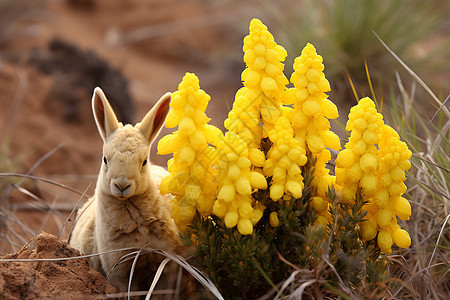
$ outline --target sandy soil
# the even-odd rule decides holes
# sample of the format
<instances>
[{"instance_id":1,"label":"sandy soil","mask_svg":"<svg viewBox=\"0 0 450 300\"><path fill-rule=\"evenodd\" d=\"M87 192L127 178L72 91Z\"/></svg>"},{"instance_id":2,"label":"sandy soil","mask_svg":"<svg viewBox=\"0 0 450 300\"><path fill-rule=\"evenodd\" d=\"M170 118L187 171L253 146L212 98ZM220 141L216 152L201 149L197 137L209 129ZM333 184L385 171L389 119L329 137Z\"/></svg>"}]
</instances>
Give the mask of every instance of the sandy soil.
<instances>
[{"instance_id":1,"label":"sandy soil","mask_svg":"<svg viewBox=\"0 0 450 300\"><path fill-rule=\"evenodd\" d=\"M71 299L97 299L102 295L116 293L116 289L110 285L102 275L91 268L87 260L83 258L79 259L54 261L4 262L0 262L0 289L2 299L48 299L52 298ZM70 247L65 243L58 240L56 236L46 233L42 233L36 237L36 246L34 250L22 249L21 251L1 257L1 259L18 259L22 260L27 259L33 260L38 259L49 259L75 257L81 255L78 251Z\"/></svg>"}]
</instances>

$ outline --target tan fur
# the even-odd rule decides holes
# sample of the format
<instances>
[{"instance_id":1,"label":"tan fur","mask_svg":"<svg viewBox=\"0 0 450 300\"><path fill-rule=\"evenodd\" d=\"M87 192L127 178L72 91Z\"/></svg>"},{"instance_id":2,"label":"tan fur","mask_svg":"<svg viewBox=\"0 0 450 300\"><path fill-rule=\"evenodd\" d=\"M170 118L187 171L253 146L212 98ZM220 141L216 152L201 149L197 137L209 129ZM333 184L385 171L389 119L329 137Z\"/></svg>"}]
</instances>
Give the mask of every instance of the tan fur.
<instances>
[{"instance_id":1,"label":"tan fur","mask_svg":"<svg viewBox=\"0 0 450 300\"><path fill-rule=\"evenodd\" d=\"M69 244L84 254L91 254L129 247L149 247L153 249L160 249L173 253L181 253L182 246L178 231L170 213L171 207L169 195L162 196L159 191L159 185L162 178L168 174L163 168L151 165L148 157L151 143L159 132L169 110L170 94L165 94L137 126L125 125L118 122L115 115L102 91L96 87L92 101L94 115L100 134L104 140L103 153L106 163L102 159L102 163L94 196L79 210L75 227ZM126 262L113 267L124 255L133 251L131 250L89 257L91 265L107 277L108 281L122 291L127 290L130 271L134 256ZM145 288L163 258L159 256L149 254L139 258L133 278L133 289L141 289ZM143 166L145 159L147 163Z\"/></svg>"}]
</instances>

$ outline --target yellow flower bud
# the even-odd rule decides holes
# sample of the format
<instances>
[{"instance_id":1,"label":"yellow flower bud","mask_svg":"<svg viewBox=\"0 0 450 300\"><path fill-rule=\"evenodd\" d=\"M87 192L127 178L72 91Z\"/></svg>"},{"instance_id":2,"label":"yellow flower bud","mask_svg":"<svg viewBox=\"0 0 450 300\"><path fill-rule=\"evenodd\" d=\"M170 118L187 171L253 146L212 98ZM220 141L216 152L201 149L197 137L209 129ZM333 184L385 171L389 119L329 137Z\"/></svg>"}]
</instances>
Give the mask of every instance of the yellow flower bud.
<instances>
[{"instance_id":1,"label":"yellow flower bud","mask_svg":"<svg viewBox=\"0 0 450 300\"><path fill-rule=\"evenodd\" d=\"M327 99L325 99L320 103L321 109L321 110L326 118L331 119L335 119L339 117L337 106L331 101Z\"/></svg>"},{"instance_id":2,"label":"yellow flower bud","mask_svg":"<svg viewBox=\"0 0 450 300\"><path fill-rule=\"evenodd\" d=\"M260 150L256 148L253 148L249 150L249 158L252 164L257 167L262 167L264 166L265 158L264 153Z\"/></svg>"},{"instance_id":3,"label":"yellow flower bud","mask_svg":"<svg viewBox=\"0 0 450 300\"><path fill-rule=\"evenodd\" d=\"M213 209L213 213L219 217L224 218L226 214L228 209L228 207L224 202L217 200L214 202Z\"/></svg>"},{"instance_id":4,"label":"yellow flower bud","mask_svg":"<svg viewBox=\"0 0 450 300\"><path fill-rule=\"evenodd\" d=\"M178 157L179 161L184 163L188 165L191 165L195 158L195 151L192 147L188 146L184 146L179 153Z\"/></svg>"},{"instance_id":5,"label":"yellow flower bud","mask_svg":"<svg viewBox=\"0 0 450 300\"><path fill-rule=\"evenodd\" d=\"M314 153L318 153L324 149L325 147L325 146L324 142L320 136L314 135L311 135L307 136L307 144L309 149Z\"/></svg>"},{"instance_id":6,"label":"yellow flower bud","mask_svg":"<svg viewBox=\"0 0 450 300\"><path fill-rule=\"evenodd\" d=\"M383 188L384 189L379 189L375 197L375 203L380 207L385 207L388 205L389 197L389 192L387 189Z\"/></svg>"},{"instance_id":7,"label":"yellow flower bud","mask_svg":"<svg viewBox=\"0 0 450 300\"><path fill-rule=\"evenodd\" d=\"M355 163L356 159L356 158L352 150L350 149L343 149L343 150L339 152L335 161L337 166L341 168L348 168L352 166Z\"/></svg>"},{"instance_id":8,"label":"yellow flower bud","mask_svg":"<svg viewBox=\"0 0 450 300\"><path fill-rule=\"evenodd\" d=\"M360 159L360 166L363 172L368 173L372 172L376 170L378 166L378 158L374 155L370 153L366 153L362 155Z\"/></svg>"},{"instance_id":9,"label":"yellow flower bud","mask_svg":"<svg viewBox=\"0 0 450 300\"><path fill-rule=\"evenodd\" d=\"M219 192L217 198L218 199L224 200L226 202L230 202L234 199L236 195L236 191L235 187L231 184L227 184L223 186L222 187Z\"/></svg>"},{"instance_id":10,"label":"yellow flower bud","mask_svg":"<svg viewBox=\"0 0 450 300\"><path fill-rule=\"evenodd\" d=\"M348 168L346 176L349 182L352 183L357 182L360 180L363 173L358 163L354 163L350 168Z\"/></svg>"},{"instance_id":11,"label":"yellow flower bud","mask_svg":"<svg viewBox=\"0 0 450 300\"><path fill-rule=\"evenodd\" d=\"M392 210L387 208L383 208L378 210L377 218L377 222L381 228L389 225L392 222L393 214Z\"/></svg>"},{"instance_id":12,"label":"yellow flower bud","mask_svg":"<svg viewBox=\"0 0 450 300\"><path fill-rule=\"evenodd\" d=\"M320 112L320 106L318 102L314 100L307 100L303 102L303 112L308 116L313 116Z\"/></svg>"},{"instance_id":13,"label":"yellow flower bud","mask_svg":"<svg viewBox=\"0 0 450 300\"><path fill-rule=\"evenodd\" d=\"M157 148L158 154L163 155L165 155L173 152L174 149L175 151L175 146L173 142L172 144L173 136L174 135L169 134L160 139L158 143Z\"/></svg>"},{"instance_id":14,"label":"yellow flower bud","mask_svg":"<svg viewBox=\"0 0 450 300\"><path fill-rule=\"evenodd\" d=\"M364 173L361 177L359 185L363 190L364 194L367 196L373 195L377 192L378 184L378 180L376 175L371 173Z\"/></svg>"},{"instance_id":15,"label":"yellow flower bud","mask_svg":"<svg viewBox=\"0 0 450 300\"><path fill-rule=\"evenodd\" d=\"M237 225L238 231L243 235L247 235L252 234L253 230L253 226L251 220L249 219L244 218L240 218Z\"/></svg>"},{"instance_id":16,"label":"yellow flower bud","mask_svg":"<svg viewBox=\"0 0 450 300\"><path fill-rule=\"evenodd\" d=\"M392 180L396 182L402 182L407 179L406 178L404 170L402 170L399 166L395 166L391 171Z\"/></svg>"},{"instance_id":17,"label":"yellow flower bud","mask_svg":"<svg viewBox=\"0 0 450 300\"><path fill-rule=\"evenodd\" d=\"M411 239L407 231L399 228L393 232L392 236L394 243L398 246L402 248L408 248L411 244Z\"/></svg>"},{"instance_id":18,"label":"yellow flower bud","mask_svg":"<svg viewBox=\"0 0 450 300\"><path fill-rule=\"evenodd\" d=\"M242 202L239 208L239 214L241 217L251 219L253 216L253 208L249 202Z\"/></svg>"},{"instance_id":19,"label":"yellow flower bud","mask_svg":"<svg viewBox=\"0 0 450 300\"><path fill-rule=\"evenodd\" d=\"M195 132L189 136L189 140L194 149L201 151L207 146L206 143L206 139L203 133L199 131L197 131Z\"/></svg>"},{"instance_id":20,"label":"yellow flower bud","mask_svg":"<svg viewBox=\"0 0 450 300\"><path fill-rule=\"evenodd\" d=\"M191 118L187 117L185 117L181 119L179 125L179 130L185 132L188 136L196 131L196 127L194 122Z\"/></svg>"},{"instance_id":21,"label":"yellow flower bud","mask_svg":"<svg viewBox=\"0 0 450 300\"><path fill-rule=\"evenodd\" d=\"M295 178L297 176L301 175L301 170L299 166L296 164L294 163L290 165L288 169L288 175L291 177Z\"/></svg>"},{"instance_id":22,"label":"yellow flower bud","mask_svg":"<svg viewBox=\"0 0 450 300\"><path fill-rule=\"evenodd\" d=\"M301 198L303 189L302 183L297 181L292 180L288 180L285 185L286 190L295 198Z\"/></svg>"},{"instance_id":23,"label":"yellow flower bud","mask_svg":"<svg viewBox=\"0 0 450 300\"><path fill-rule=\"evenodd\" d=\"M402 182L392 182L390 186L389 187L389 192L391 196L400 195L404 193L407 189L406 185Z\"/></svg>"},{"instance_id":24,"label":"yellow flower bud","mask_svg":"<svg viewBox=\"0 0 450 300\"><path fill-rule=\"evenodd\" d=\"M258 189L266 189L267 187L267 182L265 176L260 173L256 172L251 172L250 179L251 186Z\"/></svg>"},{"instance_id":25,"label":"yellow flower bud","mask_svg":"<svg viewBox=\"0 0 450 300\"><path fill-rule=\"evenodd\" d=\"M261 76L259 72L252 70L250 70L247 75L245 79L245 86L249 87L253 87L257 85L258 85L261 80Z\"/></svg>"},{"instance_id":26,"label":"yellow flower bud","mask_svg":"<svg viewBox=\"0 0 450 300\"><path fill-rule=\"evenodd\" d=\"M266 62L265 58L261 56L257 56L255 59L253 66L254 69L257 70L264 70L262 69L266 68ZM267 70L266 71L267 73Z\"/></svg>"},{"instance_id":27,"label":"yellow flower bud","mask_svg":"<svg viewBox=\"0 0 450 300\"><path fill-rule=\"evenodd\" d=\"M237 179L236 184L236 191L241 195L251 195L252 191L249 179L247 178L241 177Z\"/></svg>"},{"instance_id":28,"label":"yellow flower bud","mask_svg":"<svg viewBox=\"0 0 450 300\"><path fill-rule=\"evenodd\" d=\"M230 164L229 166L228 173L228 177L233 180L237 180L239 178L241 174L241 170L237 164Z\"/></svg>"},{"instance_id":29,"label":"yellow flower bud","mask_svg":"<svg viewBox=\"0 0 450 300\"><path fill-rule=\"evenodd\" d=\"M393 240L390 232L383 230L381 230L378 234L377 243L381 250L386 254L390 254L392 250L391 249L391 248L393 244Z\"/></svg>"},{"instance_id":30,"label":"yellow flower bud","mask_svg":"<svg viewBox=\"0 0 450 300\"><path fill-rule=\"evenodd\" d=\"M368 241L374 239L377 233L377 225L375 220L369 219L361 224L361 237L364 241Z\"/></svg>"},{"instance_id":31,"label":"yellow flower bud","mask_svg":"<svg viewBox=\"0 0 450 300\"><path fill-rule=\"evenodd\" d=\"M237 225L239 217L238 213L235 211L229 211L225 214L225 218L224 219L226 227L231 228Z\"/></svg>"},{"instance_id":32,"label":"yellow flower bud","mask_svg":"<svg viewBox=\"0 0 450 300\"><path fill-rule=\"evenodd\" d=\"M270 196L273 201L277 201L282 198L282 197L284 193L284 186L280 184L272 184L270 188Z\"/></svg>"},{"instance_id":33,"label":"yellow flower bud","mask_svg":"<svg viewBox=\"0 0 450 300\"><path fill-rule=\"evenodd\" d=\"M367 121L364 119L356 119L355 121L354 119L353 128L351 129L356 130L361 132L365 131L368 125Z\"/></svg>"},{"instance_id":34,"label":"yellow flower bud","mask_svg":"<svg viewBox=\"0 0 450 300\"><path fill-rule=\"evenodd\" d=\"M394 205L395 211L398 217L402 220L408 220L410 219L411 211L411 206L408 200L402 197L397 197Z\"/></svg>"},{"instance_id":35,"label":"yellow flower bud","mask_svg":"<svg viewBox=\"0 0 450 300\"><path fill-rule=\"evenodd\" d=\"M165 121L165 127L169 128L173 128L177 126L179 123L183 115L183 112L179 110L177 110L171 109L168 114Z\"/></svg>"},{"instance_id":36,"label":"yellow flower bud","mask_svg":"<svg viewBox=\"0 0 450 300\"><path fill-rule=\"evenodd\" d=\"M314 208L316 212L320 212L325 210L328 208L328 204L323 198L319 197L315 196L317 197L313 197L311 201L311 204Z\"/></svg>"},{"instance_id":37,"label":"yellow flower bud","mask_svg":"<svg viewBox=\"0 0 450 300\"><path fill-rule=\"evenodd\" d=\"M254 207L256 208L253 211L253 215L251 219L250 219L253 226L257 224L262 217L263 215L263 209L265 208L262 209L258 207Z\"/></svg>"},{"instance_id":38,"label":"yellow flower bud","mask_svg":"<svg viewBox=\"0 0 450 300\"><path fill-rule=\"evenodd\" d=\"M341 149L340 138L333 132L328 130L323 133L322 136L323 139L326 147L332 149L336 150L340 150Z\"/></svg>"},{"instance_id":39,"label":"yellow flower bud","mask_svg":"<svg viewBox=\"0 0 450 300\"><path fill-rule=\"evenodd\" d=\"M267 92L277 90L278 87L276 81L272 78L268 77L264 77L261 81L261 89L265 92Z\"/></svg>"},{"instance_id":40,"label":"yellow flower bud","mask_svg":"<svg viewBox=\"0 0 450 300\"><path fill-rule=\"evenodd\" d=\"M279 225L279 221L277 212L271 212L269 216L269 222L272 227L278 227Z\"/></svg>"},{"instance_id":41,"label":"yellow flower bud","mask_svg":"<svg viewBox=\"0 0 450 300\"><path fill-rule=\"evenodd\" d=\"M325 216L319 215L314 222L315 225L322 226L326 226L328 224L328 220L324 217Z\"/></svg>"},{"instance_id":42,"label":"yellow flower bud","mask_svg":"<svg viewBox=\"0 0 450 300\"><path fill-rule=\"evenodd\" d=\"M402 170L409 170L411 168L411 164L409 160L401 160L398 165Z\"/></svg>"}]
</instances>

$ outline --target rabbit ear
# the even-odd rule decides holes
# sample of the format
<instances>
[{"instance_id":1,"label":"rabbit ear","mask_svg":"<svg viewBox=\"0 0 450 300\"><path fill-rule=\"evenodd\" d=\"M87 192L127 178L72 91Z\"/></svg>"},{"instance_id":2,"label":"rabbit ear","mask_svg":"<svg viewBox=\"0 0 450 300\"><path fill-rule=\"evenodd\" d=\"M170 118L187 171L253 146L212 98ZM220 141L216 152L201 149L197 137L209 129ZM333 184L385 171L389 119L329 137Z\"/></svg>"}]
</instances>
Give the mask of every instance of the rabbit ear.
<instances>
[{"instance_id":1,"label":"rabbit ear","mask_svg":"<svg viewBox=\"0 0 450 300\"><path fill-rule=\"evenodd\" d=\"M99 87L95 87L92 99L92 107L95 120L100 134L105 143L110 134L120 127L117 119L105 95Z\"/></svg>"},{"instance_id":2,"label":"rabbit ear","mask_svg":"<svg viewBox=\"0 0 450 300\"><path fill-rule=\"evenodd\" d=\"M143 119L141 123L137 124L137 126L142 133L149 142L151 144L155 137L158 135L170 109L171 93L167 93L160 98L160 99L154 106L146 115Z\"/></svg>"}]
</instances>

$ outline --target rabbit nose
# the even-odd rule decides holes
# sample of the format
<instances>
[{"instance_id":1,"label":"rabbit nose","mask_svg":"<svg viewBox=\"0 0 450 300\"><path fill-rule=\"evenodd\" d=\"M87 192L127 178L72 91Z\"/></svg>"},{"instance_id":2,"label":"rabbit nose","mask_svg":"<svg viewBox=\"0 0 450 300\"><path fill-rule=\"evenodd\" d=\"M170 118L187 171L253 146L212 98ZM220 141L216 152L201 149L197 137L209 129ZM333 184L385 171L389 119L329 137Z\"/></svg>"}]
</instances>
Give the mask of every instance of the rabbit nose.
<instances>
[{"instance_id":1,"label":"rabbit nose","mask_svg":"<svg viewBox=\"0 0 450 300\"><path fill-rule=\"evenodd\" d=\"M131 186L131 184L125 184L127 183L121 184L115 183L115 185L119 191L123 192Z\"/></svg>"}]
</instances>

